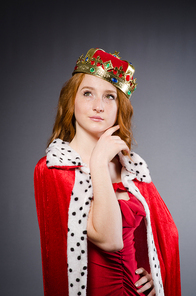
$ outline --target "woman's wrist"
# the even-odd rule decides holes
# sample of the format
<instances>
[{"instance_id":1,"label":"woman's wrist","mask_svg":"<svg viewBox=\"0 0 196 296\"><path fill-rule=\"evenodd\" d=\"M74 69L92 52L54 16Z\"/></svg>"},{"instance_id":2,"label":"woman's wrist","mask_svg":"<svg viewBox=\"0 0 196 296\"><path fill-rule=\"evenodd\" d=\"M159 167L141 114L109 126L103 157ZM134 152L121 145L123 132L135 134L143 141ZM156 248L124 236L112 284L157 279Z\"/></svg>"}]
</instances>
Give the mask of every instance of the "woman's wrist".
<instances>
[{"instance_id":1,"label":"woman's wrist","mask_svg":"<svg viewBox=\"0 0 196 296\"><path fill-rule=\"evenodd\" d=\"M100 157L96 156L95 157L91 157L89 165L90 167L90 171L94 170L95 169L100 170L104 169L108 169L108 164L109 164L108 160L104 157Z\"/></svg>"}]
</instances>

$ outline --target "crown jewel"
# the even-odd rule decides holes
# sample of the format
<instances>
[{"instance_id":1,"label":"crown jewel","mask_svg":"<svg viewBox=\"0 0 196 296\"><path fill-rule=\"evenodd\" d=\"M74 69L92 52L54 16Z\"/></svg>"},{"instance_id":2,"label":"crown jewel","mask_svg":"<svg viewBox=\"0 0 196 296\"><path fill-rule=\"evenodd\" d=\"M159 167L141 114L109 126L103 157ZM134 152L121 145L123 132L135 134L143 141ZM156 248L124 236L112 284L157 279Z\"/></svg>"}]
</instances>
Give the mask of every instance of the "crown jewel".
<instances>
[{"instance_id":1,"label":"crown jewel","mask_svg":"<svg viewBox=\"0 0 196 296\"><path fill-rule=\"evenodd\" d=\"M136 69L131 64L126 61L120 59L118 51L113 54L107 53L103 50L98 48L96 49L92 48L87 52L86 56L82 55L79 58L76 63L75 70L74 68L73 74L78 73L84 73L94 75L99 77L111 83L118 88L129 98L130 98L132 94L135 90L137 85L136 80L137 79L133 79L133 75Z\"/></svg>"}]
</instances>

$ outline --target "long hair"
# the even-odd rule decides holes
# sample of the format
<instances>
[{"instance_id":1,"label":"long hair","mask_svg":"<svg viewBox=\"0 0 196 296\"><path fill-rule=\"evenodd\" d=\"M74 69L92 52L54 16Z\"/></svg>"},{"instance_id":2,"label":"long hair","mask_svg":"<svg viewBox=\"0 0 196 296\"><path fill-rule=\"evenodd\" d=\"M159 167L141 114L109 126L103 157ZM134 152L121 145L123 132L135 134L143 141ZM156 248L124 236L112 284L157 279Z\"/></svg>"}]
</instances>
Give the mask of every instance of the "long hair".
<instances>
[{"instance_id":1,"label":"long hair","mask_svg":"<svg viewBox=\"0 0 196 296\"><path fill-rule=\"evenodd\" d=\"M117 89L117 90L118 109L116 123L114 124L118 124L120 127L121 128L114 133L119 136L122 140L124 140L127 145L131 151L131 147L133 139L132 123L133 109L132 105L130 101L121 90Z\"/></svg>"},{"instance_id":2,"label":"long hair","mask_svg":"<svg viewBox=\"0 0 196 296\"><path fill-rule=\"evenodd\" d=\"M83 73L80 73L73 75L64 85L60 93L60 95L58 103L57 112L55 121L52 134L48 142L48 146L55 138L59 138L65 141L70 142L74 137L76 132L75 125L74 106L76 94L85 74Z\"/></svg>"},{"instance_id":3,"label":"long hair","mask_svg":"<svg viewBox=\"0 0 196 296\"><path fill-rule=\"evenodd\" d=\"M52 134L48 142L48 146L55 138L59 138L65 141L70 142L74 138L76 131L75 125L74 106L76 94L79 87L84 77L85 73L77 73L70 78L65 84L61 90L58 104L57 113L54 125ZM121 139L125 141L131 151L131 146L133 138L131 120L133 113L133 108L130 101L124 94L121 90L117 89L117 95L118 109L116 123L120 126L119 130L114 133L122 138Z\"/></svg>"}]
</instances>

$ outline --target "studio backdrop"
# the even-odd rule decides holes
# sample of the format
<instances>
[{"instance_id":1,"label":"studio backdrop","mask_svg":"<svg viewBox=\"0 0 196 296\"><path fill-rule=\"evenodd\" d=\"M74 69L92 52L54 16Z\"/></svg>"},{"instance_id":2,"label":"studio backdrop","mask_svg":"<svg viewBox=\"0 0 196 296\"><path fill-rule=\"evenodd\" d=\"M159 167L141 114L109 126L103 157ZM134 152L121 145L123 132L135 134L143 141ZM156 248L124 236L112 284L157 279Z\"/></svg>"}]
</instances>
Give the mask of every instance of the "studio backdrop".
<instances>
[{"instance_id":1,"label":"studio backdrop","mask_svg":"<svg viewBox=\"0 0 196 296\"><path fill-rule=\"evenodd\" d=\"M137 79L138 87L131 99L134 109L133 129L135 141L132 149L141 155L147 162L151 173L152 179L169 209L179 230L182 286L182 295L195 295L195 271L196 261L195 257L196 239L195 232L196 218L195 214L196 206L195 198L196 186L196 137L195 133L196 123L196 100L195 95L196 73L196 29L195 6L194 1L149 1L145 0L131 1L77 1L9 0L1 4L0 15L1 52L0 56L1 82L0 94L1 106L1 157L0 238L0 296L43 296L42 271L39 232L34 197L33 178L34 168L38 160L45 155L45 148L52 131L59 93L64 82L70 78L77 58L93 47L99 47L109 52L120 51L119 55L133 64L136 70L135 75Z\"/></svg>"}]
</instances>

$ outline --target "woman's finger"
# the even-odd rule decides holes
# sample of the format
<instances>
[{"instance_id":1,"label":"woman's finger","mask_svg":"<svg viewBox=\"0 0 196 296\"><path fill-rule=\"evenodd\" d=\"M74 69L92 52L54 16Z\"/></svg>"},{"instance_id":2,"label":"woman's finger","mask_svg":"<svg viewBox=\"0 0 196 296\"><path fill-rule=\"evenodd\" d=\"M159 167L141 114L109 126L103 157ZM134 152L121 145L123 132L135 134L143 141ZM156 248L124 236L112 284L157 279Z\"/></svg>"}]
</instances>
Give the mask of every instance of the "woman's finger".
<instances>
[{"instance_id":1,"label":"woman's finger","mask_svg":"<svg viewBox=\"0 0 196 296\"><path fill-rule=\"evenodd\" d=\"M142 293L148 290L149 290L149 294L146 295L150 296L154 296L155 295L154 284L152 279L152 275L148 273L145 269L141 267L135 271L136 273L137 274L141 276L141 277L135 284L136 287L140 287L140 290L139 288L138 293Z\"/></svg>"},{"instance_id":2,"label":"woman's finger","mask_svg":"<svg viewBox=\"0 0 196 296\"><path fill-rule=\"evenodd\" d=\"M146 284L145 284L136 292L141 293L142 293L148 290L153 288L154 284L153 286L153 281L148 281L150 282L146 282Z\"/></svg>"},{"instance_id":3,"label":"woman's finger","mask_svg":"<svg viewBox=\"0 0 196 296\"><path fill-rule=\"evenodd\" d=\"M144 268L140 268L138 269L134 272L142 277L135 283L135 286L138 287L145 284L147 282L151 280L152 278L152 277Z\"/></svg>"},{"instance_id":4,"label":"woman's finger","mask_svg":"<svg viewBox=\"0 0 196 296\"><path fill-rule=\"evenodd\" d=\"M121 127L118 125L114 125L116 126L111 127L105 131L103 135L109 136L110 135L111 135Z\"/></svg>"},{"instance_id":5,"label":"woman's finger","mask_svg":"<svg viewBox=\"0 0 196 296\"><path fill-rule=\"evenodd\" d=\"M141 267L137 269L136 269L135 273L138 274L143 275L141 274L145 275L149 273L142 267Z\"/></svg>"},{"instance_id":6,"label":"woman's finger","mask_svg":"<svg viewBox=\"0 0 196 296\"><path fill-rule=\"evenodd\" d=\"M145 276L141 277L135 284L136 287L142 286L143 285L149 281L147 277Z\"/></svg>"},{"instance_id":7,"label":"woman's finger","mask_svg":"<svg viewBox=\"0 0 196 296\"><path fill-rule=\"evenodd\" d=\"M156 295L154 287L149 293L149 294L146 295L148 296L155 296Z\"/></svg>"}]
</instances>

